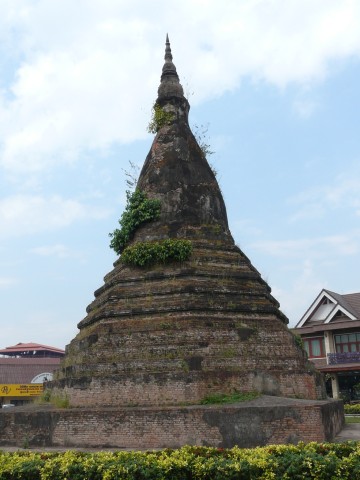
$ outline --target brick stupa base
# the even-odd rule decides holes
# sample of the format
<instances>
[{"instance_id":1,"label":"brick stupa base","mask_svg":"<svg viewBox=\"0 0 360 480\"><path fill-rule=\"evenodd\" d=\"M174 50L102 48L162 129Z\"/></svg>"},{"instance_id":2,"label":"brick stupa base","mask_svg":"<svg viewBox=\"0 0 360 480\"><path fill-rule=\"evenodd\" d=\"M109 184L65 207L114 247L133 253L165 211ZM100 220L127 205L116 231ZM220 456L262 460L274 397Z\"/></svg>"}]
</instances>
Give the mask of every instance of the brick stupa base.
<instances>
[{"instance_id":1,"label":"brick stupa base","mask_svg":"<svg viewBox=\"0 0 360 480\"><path fill-rule=\"evenodd\" d=\"M0 411L0 445L23 447L25 439L30 447L107 448L143 450L149 449L176 448L186 445L197 445L227 448L237 445L244 448L274 444L280 444L315 441L331 441L344 425L342 402L329 400L325 401L299 400L280 397L264 396L252 401L228 405L173 407L100 408L56 409L50 407L33 409L21 407L8 411Z\"/></svg>"}]
</instances>

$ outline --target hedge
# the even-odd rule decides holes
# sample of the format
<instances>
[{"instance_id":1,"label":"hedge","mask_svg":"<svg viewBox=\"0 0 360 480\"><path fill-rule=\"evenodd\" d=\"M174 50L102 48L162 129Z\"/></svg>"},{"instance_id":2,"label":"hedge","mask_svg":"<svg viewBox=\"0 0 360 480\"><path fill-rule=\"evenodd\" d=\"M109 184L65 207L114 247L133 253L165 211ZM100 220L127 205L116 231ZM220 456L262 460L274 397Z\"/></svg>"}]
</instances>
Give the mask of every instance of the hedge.
<instances>
[{"instance_id":1,"label":"hedge","mask_svg":"<svg viewBox=\"0 0 360 480\"><path fill-rule=\"evenodd\" d=\"M251 449L241 449L237 447L226 449L188 446L175 450L168 449L160 451L146 452L108 452L88 453L73 451L62 453L38 453L27 451L12 453L0 451L0 480L146 480L231 480L277 480L295 480L310 479L325 480L340 479L344 480L360 478L360 446L358 442L351 441L337 444L323 443L315 443L292 445L273 445Z\"/></svg>"},{"instance_id":2,"label":"hedge","mask_svg":"<svg viewBox=\"0 0 360 480\"><path fill-rule=\"evenodd\" d=\"M360 414L360 404L344 404L344 410L345 414Z\"/></svg>"}]
</instances>

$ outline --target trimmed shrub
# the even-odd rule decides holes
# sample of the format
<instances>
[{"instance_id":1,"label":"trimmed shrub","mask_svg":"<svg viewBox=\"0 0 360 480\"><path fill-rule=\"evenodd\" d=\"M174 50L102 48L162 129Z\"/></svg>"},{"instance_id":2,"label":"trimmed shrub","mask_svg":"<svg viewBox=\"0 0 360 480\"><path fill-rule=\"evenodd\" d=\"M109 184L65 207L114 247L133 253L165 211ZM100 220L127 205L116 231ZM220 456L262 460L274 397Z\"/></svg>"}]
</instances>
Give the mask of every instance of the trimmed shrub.
<instances>
[{"instance_id":1,"label":"trimmed shrub","mask_svg":"<svg viewBox=\"0 0 360 480\"><path fill-rule=\"evenodd\" d=\"M236 447L231 449L191 446L186 446L176 450L168 449L152 452L107 452L89 453L70 451L63 453L42 453L22 452L10 453L0 452L0 480L146 480L261 480L306 480L310 479L323 480L352 480L360 477L360 444L353 441L339 444L321 443L314 442L307 444L301 442L297 445L272 445L250 449L243 449Z\"/></svg>"},{"instance_id":2,"label":"trimmed shrub","mask_svg":"<svg viewBox=\"0 0 360 480\"><path fill-rule=\"evenodd\" d=\"M360 414L360 404L344 404L344 410L345 414Z\"/></svg>"}]
</instances>

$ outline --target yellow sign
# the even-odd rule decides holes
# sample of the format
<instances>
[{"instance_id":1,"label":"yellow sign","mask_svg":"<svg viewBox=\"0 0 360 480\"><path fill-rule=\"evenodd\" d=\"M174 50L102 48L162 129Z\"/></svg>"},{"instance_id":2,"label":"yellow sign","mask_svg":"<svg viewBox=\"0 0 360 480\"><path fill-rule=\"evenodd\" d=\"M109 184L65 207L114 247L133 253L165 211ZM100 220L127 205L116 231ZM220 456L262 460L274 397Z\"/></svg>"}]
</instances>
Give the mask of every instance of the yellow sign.
<instances>
[{"instance_id":1,"label":"yellow sign","mask_svg":"<svg viewBox=\"0 0 360 480\"><path fill-rule=\"evenodd\" d=\"M41 395L43 392L43 384L0 384L0 397L15 397L24 396L28 397Z\"/></svg>"}]
</instances>

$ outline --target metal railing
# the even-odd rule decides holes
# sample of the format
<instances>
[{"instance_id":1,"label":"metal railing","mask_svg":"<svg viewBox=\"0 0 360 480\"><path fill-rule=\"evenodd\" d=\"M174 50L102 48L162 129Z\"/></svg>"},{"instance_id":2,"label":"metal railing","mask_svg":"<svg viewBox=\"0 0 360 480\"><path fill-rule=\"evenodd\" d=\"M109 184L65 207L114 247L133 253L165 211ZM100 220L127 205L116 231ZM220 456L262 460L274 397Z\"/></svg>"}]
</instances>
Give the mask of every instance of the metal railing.
<instances>
[{"instance_id":1,"label":"metal railing","mask_svg":"<svg viewBox=\"0 0 360 480\"><path fill-rule=\"evenodd\" d=\"M360 352L344 352L342 353L328 353L327 356L328 364L331 365L341 364L348 363L360 363Z\"/></svg>"}]
</instances>

